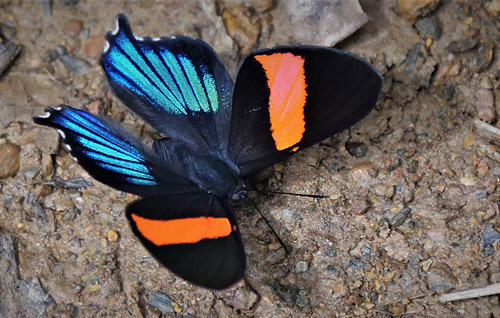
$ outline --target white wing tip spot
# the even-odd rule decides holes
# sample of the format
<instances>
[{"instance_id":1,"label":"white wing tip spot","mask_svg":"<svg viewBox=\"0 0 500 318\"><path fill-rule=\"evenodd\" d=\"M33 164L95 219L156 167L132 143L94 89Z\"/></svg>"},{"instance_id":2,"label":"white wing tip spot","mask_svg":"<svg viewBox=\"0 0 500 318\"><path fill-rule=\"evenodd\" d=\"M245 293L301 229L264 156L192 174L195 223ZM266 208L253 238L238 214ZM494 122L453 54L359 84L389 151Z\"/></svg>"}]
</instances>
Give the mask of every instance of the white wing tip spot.
<instances>
[{"instance_id":1,"label":"white wing tip spot","mask_svg":"<svg viewBox=\"0 0 500 318\"><path fill-rule=\"evenodd\" d=\"M50 112L45 112L45 114L37 116L39 117L37 118L48 118L52 115L51 114Z\"/></svg>"},{"instance_id":2,"label":"white wing tip spot","mask_svg":"<svg viewBox=\"0 0 500 318\"><path fill-rule=\"evenodd\" d=\"M116 35L119 31L119 26L118 15L115 19L115 26L113 30L111 32L112 35Z\"/></svg>"},{"instance_id":3,"label":"white wing tip spot","mask_svg":"<svg viewBox=\"0 0 500 318\"><path fill-rule=\"evenodd\" d=\"M55 110L60 111L62 110L62 106L58 106L54 108Z\"/></svg>"},{"instance_id":4,"label":"white wing tip spot","mask_svg":"<svg viewBox=\"0 0 500 318\"><path fill-rule=\"evenodd\" d=\"M58 129L57 128L57 132L60 134L61 138L65 139L66 138L65 134L62 130Z\"/></svg>"},{"instance_id":5,"label":"white wing tip spot","mask_svg":"<svg viewBox=\"0 0 500 318\"><path fill-rule=\"evenodd\" d=\"M144 39L145 38L141 37L134 35L134 38L138 41L144 41Z\"/></svg>"},{"instance_id":6,"label":"white wing tip spot","mask_svg":"<svg viewBox=\"0 0 500 318\"><path fill-rule=\"evenodd\" d=\"M157 41L156 42L161 40L161 38L159 37L155 37L154 36L153 41Z\"/></svg>"},{"instance_id":7,"label":"white wing tip spot","mask_svg":"<svg viewBox=\"0 0 500 318\"><path fill-rule=\"evenodd\" d=\"M107 53L110 47L110 45L108 41L107 40L103 49L103 53Z\"/></svg>"}]
</instances>

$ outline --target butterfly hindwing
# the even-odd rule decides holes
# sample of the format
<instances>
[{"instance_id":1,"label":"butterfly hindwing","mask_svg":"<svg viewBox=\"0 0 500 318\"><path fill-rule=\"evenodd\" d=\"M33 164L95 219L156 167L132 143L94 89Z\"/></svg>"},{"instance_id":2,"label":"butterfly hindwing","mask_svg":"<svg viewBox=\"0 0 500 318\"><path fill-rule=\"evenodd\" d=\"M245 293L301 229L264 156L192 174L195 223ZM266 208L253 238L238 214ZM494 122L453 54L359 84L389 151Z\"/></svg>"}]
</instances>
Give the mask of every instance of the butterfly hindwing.
<instances>
[{"instance_id":1,"label":"butterfly hindwing","mask_svg":"<svg viewBox=\"0 0 500 318\"><path fill-rule=\"evenodd\" d=\"M65 105L61 105L56 108L48 107L44 116L35 117L35 122L39 124L49 126L57 129L61 135L64 142L71 153L88 172L96 179L117 189L137 194L142 196L153 195L157 193L188 191L194 188L186 179L169 172L165 169L159 169L160 164L154 153L145 149L141 142L118 125L108 120Z\"/></svg>"},{"instance_id":2,"label":"butterfly hindwing","mask_svg":"<svg viewBox=\"0 0 500 318\"><path fill-rule=\"evenodd\" d=\"M335 49L322 47L300 46L296 47L281 47L254 52L246 58L240 67L233 92L232 113L229 146L229 155L240 168L244 177L283 160L295 152L312 145L349 127L366 116L374 106L379 96L383 81L381 75L364 60L351 54Z\"/></svg>"},{"instance_id":3,"label":"butterfly hindwing","mask_svg":"<svg viewBox=\"0 0 500 318\"><path fill-rule=\"evenodd\" d=\"M136 201L127 208L127 216L134 232L140 239L144 245L155 258L177 275L197 285L213 289L221 289L229 286L242 278L245 270L245 255L241 238L233 211L226 200L203 192L197 192L189 194L153 196Z\"/></svg>"},{"instance_id":4,"label":"butterfly hindwing","mask_svg":"<svg viewBox=\"0 0 500 318\"><path fill-rule=\"evenodd\" d=\"M160 131L172 138L184 141L193 147L217 150L226 147L230 116L231 103L230 99L233 83L218 56L208 44L200 40L182 36L167 38L137 38L132 32L125 16L119 14L116 18L117 28L107 35L107 46L101 57L101 63L106 73L113 92L132 110L138 114Z\"/></svg>"}]
</instances>

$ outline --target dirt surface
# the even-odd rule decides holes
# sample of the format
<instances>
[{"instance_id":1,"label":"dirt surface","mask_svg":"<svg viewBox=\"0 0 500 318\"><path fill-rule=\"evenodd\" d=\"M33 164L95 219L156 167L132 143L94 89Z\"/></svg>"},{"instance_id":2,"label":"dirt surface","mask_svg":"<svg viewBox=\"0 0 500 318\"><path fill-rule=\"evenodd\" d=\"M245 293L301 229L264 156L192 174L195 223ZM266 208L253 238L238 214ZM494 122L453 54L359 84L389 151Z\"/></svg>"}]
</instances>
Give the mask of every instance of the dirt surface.
<instances>
[{"instance_id":1,"label":"dirt surface","mask_svg":"<svg viewBox=\"0 0 500 318\"><path fill-rule=\"evenodd\" d=\"M96 113L107 114L146 140L156 135L152 129L131 113L110 93L97 60L104 43L102 35L114 27L114 17L119 11L127 14L135 32L140 36L187 35L202 38L214 46L233 72L241 56L252 49L296 42L292 29L283 26L286 10L282 2L257 0L242 5L204 1L55 1L50 12L42 1L1 1L0 21L9 40L23 46L19 56L0 79L0 317L353 317L500 317L499 296L493 296L449 303L438 302L439 294L500 283L500 223L499 219L500 135L490 132L497 128L500 109L500 1L360 1L370 21L350 37L336 46L367 58L385 76L384 92L375 110L368 117L350 129L300 153L270 169L264 188L288 192L324 194L328 199L315 199L284 195L252 197L290 249L287 255L256 211L249 204L241 203L236 208L248 258L246 280L229 290L216 292L195 287L164 270L147 252L129 230L123 208L136 197L112 189L92 179L60 146L56 132L32 124L31 115L43 113L43 106L64 103Z\"/></svg>"}]
</instances>

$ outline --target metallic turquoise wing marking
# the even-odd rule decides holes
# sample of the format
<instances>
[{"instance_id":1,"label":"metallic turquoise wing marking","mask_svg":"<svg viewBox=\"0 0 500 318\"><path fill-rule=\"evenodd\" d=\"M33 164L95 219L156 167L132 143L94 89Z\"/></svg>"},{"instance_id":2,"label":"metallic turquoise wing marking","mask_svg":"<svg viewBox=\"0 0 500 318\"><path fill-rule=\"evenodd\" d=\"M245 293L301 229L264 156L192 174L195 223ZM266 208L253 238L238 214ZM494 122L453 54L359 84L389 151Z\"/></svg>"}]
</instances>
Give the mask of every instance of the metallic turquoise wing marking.
<instances>
[{"instance_id":1,"label":"metallic turquoise wing marking","mask_svg":"<svg viewBox=\"0 0 500 318\"><path fill-rule=\"evenodd\" d=\"M137 148L138 143L123 135L95 117L83 111L62 105L57 108L48 108L45 116L36 117L37 123L51 126L57 129L72 154L81 162L90 162L95 169L89 169L90 173L97 169L100 176L104 173L118 183L128 183L137 186L155 186L159 184L152 174L146 159Z\"/></svg>"},{"instance_id":2,"label":"metallic turquoise wing marking","mask_svg":"<svg viewBox=\"0 0 500 318\"><path fill-rule=\"evenodd\" d=\"M122 26L113 37L113 44L104 52L103 56L105 69L111 80L116 82L126 87L142 97L147 99L153 106L158 107L169 113L176 114L185 114L189 111L194 112L216 112L218 108L218 95L213 75L209 73L206 65L200 64L195 66L191 60L182 53L175 54L166 48L154 46L155 40L146 42L130 36Z\"/></svg>"}]
</instances>

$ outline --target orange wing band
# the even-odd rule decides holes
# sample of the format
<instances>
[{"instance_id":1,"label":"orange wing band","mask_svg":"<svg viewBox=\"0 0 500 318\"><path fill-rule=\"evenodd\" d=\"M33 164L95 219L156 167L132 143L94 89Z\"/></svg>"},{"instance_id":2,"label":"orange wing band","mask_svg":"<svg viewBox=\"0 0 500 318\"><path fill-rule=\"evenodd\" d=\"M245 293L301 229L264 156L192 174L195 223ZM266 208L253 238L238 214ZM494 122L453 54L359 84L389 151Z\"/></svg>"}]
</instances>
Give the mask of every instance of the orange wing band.
<instances>
[{"instance_id":1,"label":"orange wing band","mask_svg":"<svg viewBox=\"0 0 500 318\"><path fill-rule=\"evenodd\" d=\"M296 56L290 53L276 53L269 55L256 55L255 58L262 66L266 75L270 92L269 108L272 136L275 142L277 150L282 150L292 146L299 142L302 138L305 130L304 109L307 96L304 69L304 60L301 56Z\"/></svg>"},{"instance_id":2,"label":"orange wing band","mask_svg":"<svg viewBox=\"0 0 500 318\"><path fill-rule=\"evenodd\" d=\"M156 246L176 244L196 243L204 239L215 239L228 236L233 230L228 218L201 217L167 220L155 220L144 218L135 214L130 214L135 223L140 233L148 240Z\"/></svg>"}]
</instances>

